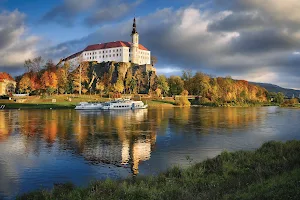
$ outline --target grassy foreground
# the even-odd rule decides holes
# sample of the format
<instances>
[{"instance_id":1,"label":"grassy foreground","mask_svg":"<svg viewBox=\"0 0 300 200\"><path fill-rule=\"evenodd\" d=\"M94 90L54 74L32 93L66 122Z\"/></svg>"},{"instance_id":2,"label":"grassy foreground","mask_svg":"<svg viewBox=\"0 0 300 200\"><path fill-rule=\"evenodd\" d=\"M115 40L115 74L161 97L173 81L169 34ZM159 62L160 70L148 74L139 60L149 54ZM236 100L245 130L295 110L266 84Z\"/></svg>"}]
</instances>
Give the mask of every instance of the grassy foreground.
<instances>
[{"instance_id":1,"label":"grassy foreground","mask_svg":"<svg viewBox=\"0 0 300 200\"><path fill-rule=\"evenodd\" d=\"M285 143L279 142L270 142L266 143L260 148L254 152L246 151L240 151L232 153L224 152L220 155L212 159L209 159L201 163L197 163L186 169L182 169L178 167L173 167L166 172L155 176L142 177L116 181L110 180L93 182L87 187L83 188L68 184L56 186L50 191L43 190L29 193L17 198L20 199L70 199L74 200L79 199L168 199L252 199L300 199L300 141L290 141Z\"/></svg>"}]
</instances>

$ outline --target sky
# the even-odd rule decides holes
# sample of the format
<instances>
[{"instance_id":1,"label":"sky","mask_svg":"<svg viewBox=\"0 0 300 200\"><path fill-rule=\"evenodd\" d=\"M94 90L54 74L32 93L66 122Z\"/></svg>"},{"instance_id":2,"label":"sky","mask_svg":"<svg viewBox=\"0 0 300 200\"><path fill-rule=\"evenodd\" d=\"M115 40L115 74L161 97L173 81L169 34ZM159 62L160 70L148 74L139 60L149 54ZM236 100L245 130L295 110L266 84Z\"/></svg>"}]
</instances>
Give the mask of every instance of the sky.
<instances>
[{"instance_id":1,"label":"sky","mask_svg":"<svg viewBox=\"0 0 300 200\"><path fill-rule=\"evenodd\" d=\"M173 75L181 75L182 70L200 71L215 76L229 76L233 78L259 82L271 83L288 88L300 89L300 0L294 0L171 0L16 0L0 0L0 71L7 72L14 76L19 75L24 72L24 60L40 56L46 60L51 59L56 63L60 59L82 50L88 45L120 40L131 41L130 35L134 16L137 20L137 29L140 35L140 43L150 49L152 54L158 58L156 66L158 74Z\"/></svg>"}]
</instances>

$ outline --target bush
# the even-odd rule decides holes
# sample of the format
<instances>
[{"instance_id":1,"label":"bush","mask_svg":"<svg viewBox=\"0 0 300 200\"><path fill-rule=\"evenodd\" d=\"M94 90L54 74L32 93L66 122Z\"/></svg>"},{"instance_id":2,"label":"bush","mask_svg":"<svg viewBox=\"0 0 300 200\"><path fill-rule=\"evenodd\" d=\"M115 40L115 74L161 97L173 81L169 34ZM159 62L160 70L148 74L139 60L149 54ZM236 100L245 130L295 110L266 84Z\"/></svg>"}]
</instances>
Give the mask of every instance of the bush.
<instances>
[{"instance_id":1,"label":"bush","mask_svg":"<svg viewBox=\"0 0 300 200\"><path fill-rule=\"evenodd\" d=\"M182 107L188 106L192 105L191 104L187 97L185 96L181 96L183 97L179 97L179 98L175 100L175 105L180 106L184 106Z\"/></svg>"},{"instance_id":2,"label":"bush","mask_svg":"<svg viewBox=\"0 0 300 200\"><path fill-rule=\"evenodd\" d=\"M299 100L296 98L291 99L285 100L283 104L281 105L286 106L294 106L298 104L299 104Z\"/></svg>"}]
</instances>

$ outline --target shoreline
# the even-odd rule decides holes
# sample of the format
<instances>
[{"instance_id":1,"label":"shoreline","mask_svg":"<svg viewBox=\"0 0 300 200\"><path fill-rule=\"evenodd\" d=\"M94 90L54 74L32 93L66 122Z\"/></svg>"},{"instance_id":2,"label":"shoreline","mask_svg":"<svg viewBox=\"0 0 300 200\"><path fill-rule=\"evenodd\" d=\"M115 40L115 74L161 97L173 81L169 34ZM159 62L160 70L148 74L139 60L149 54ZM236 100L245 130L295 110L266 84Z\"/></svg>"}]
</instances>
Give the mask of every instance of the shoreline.
<instances>
[{"instance_id":1,"label":"shoreline","mask_svg":"<svg viewBox=\"0 0 300 200\"><path fill-rule=\"evenodd\" d=\"M31 109L42 109L40 110L47 109L74 109L79 102L60 102L54 103L46 102L24 103L7 102L4 102L0 103L0 109L26 109L24 110ZM242 105L236 104L225 104L217 106L212 104L206 105L208 104L197 105L193 104L189 106L181 106L175 105L175 103L170 101L148 100L147 101L143 101L150 106L147 108L156 108L160 107L167 108L186 108L191 107L216 108L236 108L257 107L275 106L279 106L280 105L270 104L240 104ZM285 108L300 108L300 106L295 106L293 107L282 107ZM4 108L1 106L5 106Z\"/></svg>"},{"instance_id":2,"label":"shoreline","mask_svg":"<svg viewBox=\"0 0 300 200\"><path fill-rule=\"evenodd\" d=\"M70 183L56 185L52 190L39 190L24 194L16 199L28 200L26 199L290 199L289 197L296 199L300 199L300 187L299 183L300 175L300 141L293 140L284 143L271 141L263 144L260 148L253 151L243 151L229 152L225 151L214 158L206 160L202 162L193 164L189 167L184 169L177 166L169 169L165 172L155 176L134 177L123 180L105 180L95 181L86 187L78 187Z\"/></svg>"}]
</instances>

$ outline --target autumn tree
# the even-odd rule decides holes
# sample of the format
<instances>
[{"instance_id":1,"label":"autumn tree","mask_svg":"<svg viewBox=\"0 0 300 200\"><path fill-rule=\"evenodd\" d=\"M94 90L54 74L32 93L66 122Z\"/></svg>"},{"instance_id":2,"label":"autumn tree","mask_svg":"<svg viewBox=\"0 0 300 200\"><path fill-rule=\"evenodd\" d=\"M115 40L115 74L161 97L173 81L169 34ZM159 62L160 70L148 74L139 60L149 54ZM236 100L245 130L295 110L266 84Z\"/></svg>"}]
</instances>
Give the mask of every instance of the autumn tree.
<instances>
[{"instance_id":1,"label":"autumn tree","mask_svg":"<svg viewBox=\"0 0 300 200\"><path fill-rule=\"evenodd\" d=\"M82 61L79 66L74 70L72 76L73 74L73 80L74 90L78 92L81 96L81 91L82 93L83 89L86 89L83 84L87 85L89 81L88 75L89 63L90 62Z\"/></svg>"},{"instance_id":2,"label":"autumn tree","mask_svg":"<svg viewBox=\"0 0 300 200\"><path fill-rule=\"evenodd\" d=\"M97 89L100 93L101 98L102 96L102 92L104 91L105 87L104 83L99 79L98 78L96 85L96 91Z\"/></svg>"},{"instance_id":3,"label":"autumn tree","mask_svg":"<svg viewBox=\"0 0 300 200\"><path fill-rule=\"evenodd\" d=\"M23 76L18 84L19 91L22 93L27 93L31 92L31 82L29 76L26 74L24 75Z\"/></svg>"},{"instance_id":4,"label":"autumn tree","mask_svg":"<svg viewBox=\"0 0 300 200\"><path fill-rule=\"evenodd\" d=\"M180 97L175 100L175 104L179 106L188 107L191 105L190 101L188 99L188 92L187 90L183 90Z\"/></svg>"},{"instance_id":5,"label":"autumn tree","mask_svg":"<svg viewBox=\"0 0 300 200\"><path fill-rule=\"evenodd\" d=\"M64 94L68 89L68 72L64 69L66 68L60 68L56 71L57 81L58 91L60 94Z\"/></svg>"},{"instance_id":6,"label":"autumn tree","mask_svg":"<svg viewBox=\"0 0 300 200\"><path fill-rule=\"evenodd\" d=\"M41 84L43 89L47 91L51 96L57 88L58 84L58 79L55 73L53 72L45 71L42 76L41 79Z\"/></svg>"},{"instance_id":7,"label":"autumn tree","mask_svg":"<svg viewBox=\"0 0 300 200\"><path fill-rule=\"evenodd\" d=\"M160 75L159 77L158 75L158 80L157 84L159 89L161 90L163 95L165 96L168 92L169 90L169 86L167 80L167 79L164 75Z\"/></svg>"},{"instance_id":8,"label":"autumn tree","mask_svg":"<svg viewBox=\"0 0 300 200\"><path fill-rule=\"evenodd\" d=\"M122 80L120 79L118 79L116 83L114 85L114 90L119 93L122 93L124 90L124 84Z\"/></svg>"}]
</instances>

